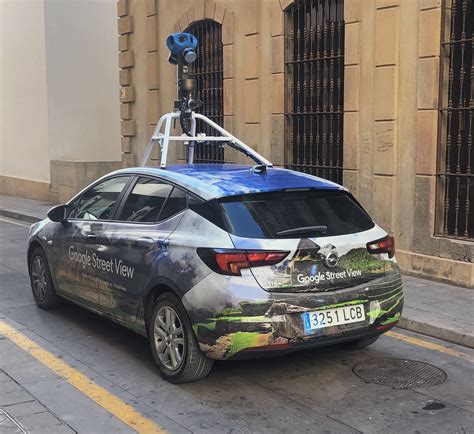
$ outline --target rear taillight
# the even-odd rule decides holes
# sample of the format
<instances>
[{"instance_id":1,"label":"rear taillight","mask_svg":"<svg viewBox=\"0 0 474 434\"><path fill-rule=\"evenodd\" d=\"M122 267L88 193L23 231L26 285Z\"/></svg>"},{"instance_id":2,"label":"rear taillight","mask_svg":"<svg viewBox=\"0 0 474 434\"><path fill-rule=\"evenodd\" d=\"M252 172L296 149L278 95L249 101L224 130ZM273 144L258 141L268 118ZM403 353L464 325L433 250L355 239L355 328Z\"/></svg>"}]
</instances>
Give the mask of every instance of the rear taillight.
<instances>
[{"instance_id":1,"label":"rear taillight","mask_svg":"<svg viewBox=\"0 0 474 434\"><path fill-rule=\"evenodd\" d=\"M289 251L278 251L234 250L220 249L198 248L197 252L200 257L206 264L210 268L214 271L220 274L241 276L241 270L247 268L273 265L278 263L288 256Z\"/></svg>"},{"instance_id":2,"label":"rear taillight","mask_svg":"<svg viewBox=\"0 0 474 434\"><path fill-rule=\"evenodd\" d=\"M374 254L387 253L390 259L395 255L395 242L394 237L388 235L387 237L367 243L367 248L370 253Z\"/></svg>"}]
</instances>

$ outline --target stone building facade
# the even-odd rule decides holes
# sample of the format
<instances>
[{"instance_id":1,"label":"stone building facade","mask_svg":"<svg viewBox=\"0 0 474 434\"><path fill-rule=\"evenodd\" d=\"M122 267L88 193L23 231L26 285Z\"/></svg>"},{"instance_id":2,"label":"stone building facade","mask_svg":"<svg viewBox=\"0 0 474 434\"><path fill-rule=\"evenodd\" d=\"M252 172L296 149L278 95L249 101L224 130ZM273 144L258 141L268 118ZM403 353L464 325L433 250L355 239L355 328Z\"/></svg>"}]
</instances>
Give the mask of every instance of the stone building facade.
<instances>
[{"instance_id":1,"label":"stone building facade","mask_svg":"<svg viewBox=\"0 0 474 434\"><path fill-rule=\"evenodd\" d=\"M340 160L343 184L349 188L382 226L396 236L398 260L405 271L451 281L467 286L474 286L474 211L469 203L472 162L464 162L464 173L456 199L456 210L446 210L446 173L447 119L440 108L450 105L446 102L450 76L448 43L452 34L451 22L461 26L460 15L469 22L474 15L472 0L448 0L207 0L119 0L118 5L119 53L121 96L122 161L125 166L135 165L143 152L159 116L171 108L175 97L175 68L167 63L166 36L175 31L193 31L197 23L214 22L219 30L222 57L221 108L225 127L279 166L294 166L292 150L287 148L293 129L288 99L293 100L295 86L288 81L289 67L288 51L292 49L293 38L312 38L316 45L318 37L334 37L338 32L338 18L330 18L326 30L294 29L295 26L310 26L318 20L310 8L319 6L332 15L331 7L342 8L342 24L344 28L343 71L338 77L343 77L343 125L335 135L342 131ZM467 95L469 83L465 82L465 111L461 160L472 159L472 115L474 97ZM472 58L466 55L461 66L465 71L465 80L472 80L471 93L474 88ZM472 24L461 30L466 41L463 49L472 51ZM454 219L458 224L455 235L444 219ZM323 77L325 86L337 91L337 83ZM301 21L293 21L296 7L303 8ZM309 84L301 80L300 85L310 92ZM458 12L457 21L453 21L451 13ZM308 151L311 155L311 141L307 140ZM338 54L333 42L334 58Z\"/></svg>"}]
</instances>

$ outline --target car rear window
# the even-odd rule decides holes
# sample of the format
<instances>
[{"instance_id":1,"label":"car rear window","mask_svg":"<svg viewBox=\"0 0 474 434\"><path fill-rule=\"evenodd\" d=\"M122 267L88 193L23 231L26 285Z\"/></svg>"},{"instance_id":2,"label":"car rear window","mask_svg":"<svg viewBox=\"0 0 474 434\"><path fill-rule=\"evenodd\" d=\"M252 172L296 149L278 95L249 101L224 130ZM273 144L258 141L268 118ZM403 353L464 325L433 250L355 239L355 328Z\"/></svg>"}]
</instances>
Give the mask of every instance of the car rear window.
<instances>
[{"instance_id":1,"label":"car rear window","mask_svg":"<svg viewBox=\"0 0 474 434\"><path fill-rule=\"evenodd\" d=\"M347 192L341 191L288 191L247 195L222 199L219 202L225 218L228 231L238 236L253 238L295 238L321 236L333 236L349 234L364 231L374 227L373 221L361 207ZM291 233L282 233L286 231Z\"/></svg>"}]
</instances>

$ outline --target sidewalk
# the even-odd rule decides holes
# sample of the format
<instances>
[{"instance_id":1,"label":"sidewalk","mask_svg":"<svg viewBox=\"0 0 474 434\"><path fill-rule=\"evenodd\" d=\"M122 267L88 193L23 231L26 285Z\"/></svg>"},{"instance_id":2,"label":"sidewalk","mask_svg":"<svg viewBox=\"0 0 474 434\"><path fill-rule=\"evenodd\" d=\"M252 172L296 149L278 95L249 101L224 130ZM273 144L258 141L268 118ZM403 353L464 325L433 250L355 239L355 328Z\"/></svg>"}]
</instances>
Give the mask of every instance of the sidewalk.
<instances>
[{"instance_id":1,"label":"sidewalk","mask_svg":"<svg viewBox=\"0 0 474 434\"><path fill-rule=\"evenodd\" d=\"M0 216L21 220L32 223L45 218L48 210L56 204L29 199L13 197L13 196L0 195Z\"/></svg>"},{"instance_id":2,"label":"sidewalk","mask_svg":"<svg viewBox=\"0 0 474 434\"><path fill-rule=\"evenodd\" d=\"M403 315L398 325L401 328L468 347L474 348L474 289L468 289L424 279L404 275L405 303ZM32 200L0 195L0 215L29 222L34 222L46 217L47 211L55 204Z\"/></svg>"},{"instance_id":3,"label":"sidewalk","mask_svg":"<svg viewBox=\"0 0 474 434\"><path fill-rule=\"evenodd\" d=\"M126 434L138 431L144 418L161 419L165 429L171 432L184 432L178 425L157 412L152 407L137 402L137 398L120 388L82 362L17 322L0 313L0 433L19 433L46 434L109 433ZM125 414L129 409L127 403L133 403L137 411L132 411L138 430L132 429ZM5 327L12 327L11 332L5 332ZM157 432L150 430L146 432Z\"/></svg>"}]
</instances>

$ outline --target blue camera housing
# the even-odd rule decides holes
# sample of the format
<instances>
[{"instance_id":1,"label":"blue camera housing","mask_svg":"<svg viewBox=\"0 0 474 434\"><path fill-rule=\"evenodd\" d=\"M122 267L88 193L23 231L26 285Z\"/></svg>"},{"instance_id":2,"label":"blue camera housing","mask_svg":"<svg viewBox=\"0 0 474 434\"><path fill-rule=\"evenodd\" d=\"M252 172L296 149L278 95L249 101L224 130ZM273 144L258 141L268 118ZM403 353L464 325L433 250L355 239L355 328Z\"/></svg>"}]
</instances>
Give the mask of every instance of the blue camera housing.
<instances>
[{"instance_id":1,"label":"blue camera housing","mask_svg":"<svg viewBox=\"0 0 474 434\"><path fill-rule=\"evenodd\" d=\"M177 64L178 58L179 56L183 56L184 60L188 63L192 63L196 58L196 54L195 50L197 46L198 42L195 36L189 33L180 32L176 32L168 36L166 40L166 45L170 51L170 55L168 61L173 64Z\"/></svg>"}]
</instances>

